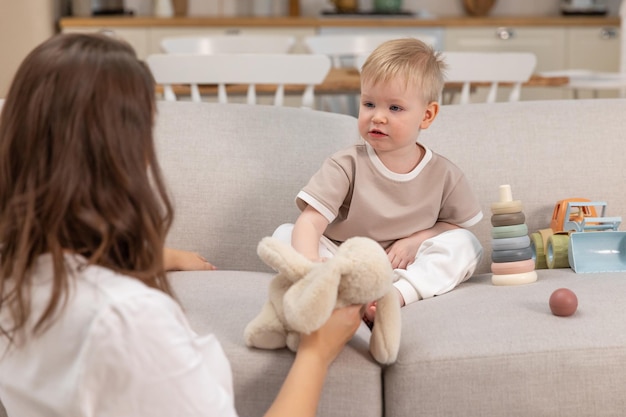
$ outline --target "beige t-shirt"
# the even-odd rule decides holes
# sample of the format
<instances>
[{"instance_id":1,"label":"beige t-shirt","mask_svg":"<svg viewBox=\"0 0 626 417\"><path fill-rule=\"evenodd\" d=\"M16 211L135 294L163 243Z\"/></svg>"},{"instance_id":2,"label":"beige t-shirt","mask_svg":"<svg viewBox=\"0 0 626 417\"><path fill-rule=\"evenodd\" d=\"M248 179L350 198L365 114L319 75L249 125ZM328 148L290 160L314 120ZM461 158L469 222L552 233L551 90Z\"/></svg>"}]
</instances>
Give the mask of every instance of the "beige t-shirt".
<instances>
[{"instance_id":1,"label":"beige t-shirt","mask_svg":"<svg viewBox=\"0 0 626 417\"><path fill-rule=\"evenodd\" d=\"M321 213L330 222L324 235L338 244L354 236L365 236L376 240L385 248L397 240L433 226L438 220L464 227L472 226L482 219L481 207L463 172L449 160L425 147L425 152L421 162L410 172L405 174L394 173L385 167L369 144L363 143L341 150L327 159L297 196L296 203L302 211L308 204Z\"/></svg>"}]
</instances>

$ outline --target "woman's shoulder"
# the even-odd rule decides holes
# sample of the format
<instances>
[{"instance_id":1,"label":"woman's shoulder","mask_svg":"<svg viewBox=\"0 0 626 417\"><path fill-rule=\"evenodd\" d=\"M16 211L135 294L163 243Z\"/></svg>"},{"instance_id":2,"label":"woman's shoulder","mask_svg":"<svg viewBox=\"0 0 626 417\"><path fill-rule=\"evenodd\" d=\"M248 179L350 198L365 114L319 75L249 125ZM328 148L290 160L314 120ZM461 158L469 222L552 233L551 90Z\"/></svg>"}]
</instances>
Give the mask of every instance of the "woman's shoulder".
<instances>
[{"instance_id":1,"label":"woman's shoulder","mask_svg":"<svg viewBox=\"0 0 626 417\"><path fill-rule=\"evenodd\" d=\"M128 319L133 322L146 317L142 312L150 311L152 315L159 312L169 315L177 316L182 315L180 307L170 296L157 289L150 288L138 279L117 272L105 267L94 265L88 265L84 258L69 255L66 259L70 279L70 290L67 309L65 315L67 319L74 322L79 327L83 326L90 327L95 323L109 320Z\"/></svg>"}]
</instances>

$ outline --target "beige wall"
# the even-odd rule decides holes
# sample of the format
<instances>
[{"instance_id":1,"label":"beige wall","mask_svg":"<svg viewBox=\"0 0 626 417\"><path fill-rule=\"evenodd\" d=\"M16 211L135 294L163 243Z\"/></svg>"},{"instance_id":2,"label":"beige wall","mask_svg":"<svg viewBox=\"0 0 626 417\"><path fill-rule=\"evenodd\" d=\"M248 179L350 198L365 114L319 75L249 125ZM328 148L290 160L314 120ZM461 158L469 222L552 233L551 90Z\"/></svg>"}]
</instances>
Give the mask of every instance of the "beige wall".
<instances>
[{"instance_id":1,"label":"beige wall","mask_svg":"<svg viewBox=\"0 0 626 417\"><path fill-rule=\"evenodd\" d=\"M51 0L0 0L0 99L6 95L9 85L18 66L25 56L38 44L49 37L54 33L55 9L55 2Z\"/></svg>"}]
</instances>

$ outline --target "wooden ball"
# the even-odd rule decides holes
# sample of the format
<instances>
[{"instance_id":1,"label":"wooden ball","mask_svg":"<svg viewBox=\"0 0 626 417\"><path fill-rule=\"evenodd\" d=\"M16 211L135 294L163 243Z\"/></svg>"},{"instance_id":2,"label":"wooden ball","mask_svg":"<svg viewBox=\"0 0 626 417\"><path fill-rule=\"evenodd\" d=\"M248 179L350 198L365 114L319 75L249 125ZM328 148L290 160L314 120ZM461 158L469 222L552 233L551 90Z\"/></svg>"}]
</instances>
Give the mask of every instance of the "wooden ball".
<instances>
[{"instance_id":1,"label":"wooden ball","mask_svg":"<svg viewBox=\"0 0 626 417\"><path fill-rule=\"evenodd\" d=\"M570 316L575 313L577 309L578 303L577 297L574 292L566 288L559 288L552 293L549 300L550 309L554 315L563 317Z\"/></svg>"}]
</instances>

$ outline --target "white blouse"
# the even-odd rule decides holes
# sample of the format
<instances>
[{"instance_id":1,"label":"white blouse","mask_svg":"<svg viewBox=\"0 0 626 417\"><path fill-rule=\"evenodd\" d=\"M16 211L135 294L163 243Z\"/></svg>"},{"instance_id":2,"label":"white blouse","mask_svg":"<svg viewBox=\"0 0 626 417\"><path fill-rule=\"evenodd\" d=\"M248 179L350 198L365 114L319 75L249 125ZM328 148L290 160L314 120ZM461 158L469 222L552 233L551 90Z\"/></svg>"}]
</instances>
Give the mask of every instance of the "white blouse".
<instances>
[{"instance_id":1,"label":"white blouse","mask_svg":"<svg viewBox=\"0 0 626 417\"><path fill-rule=\"evenodd\" d=\"M56 316L52 325L41 335L20 340L7 351L7 339L0 337L0 398L10 416L116 416L215 416L226 417L235 416L231 370L227 359L217 339L212 335L198 337L190 327L179 305L164 293L147 287L137 280L121 275L102 267L86 266L84 258L67 255L66 261L74 277L70 296L64 309ZM31 325L43 312L51 290L52 257L46 255L39 259L35 270L32 297L33 316L30 320ZM10 323L7 311L2 310L0 316L3 325Z\"/></svg>"}]
</instances>

